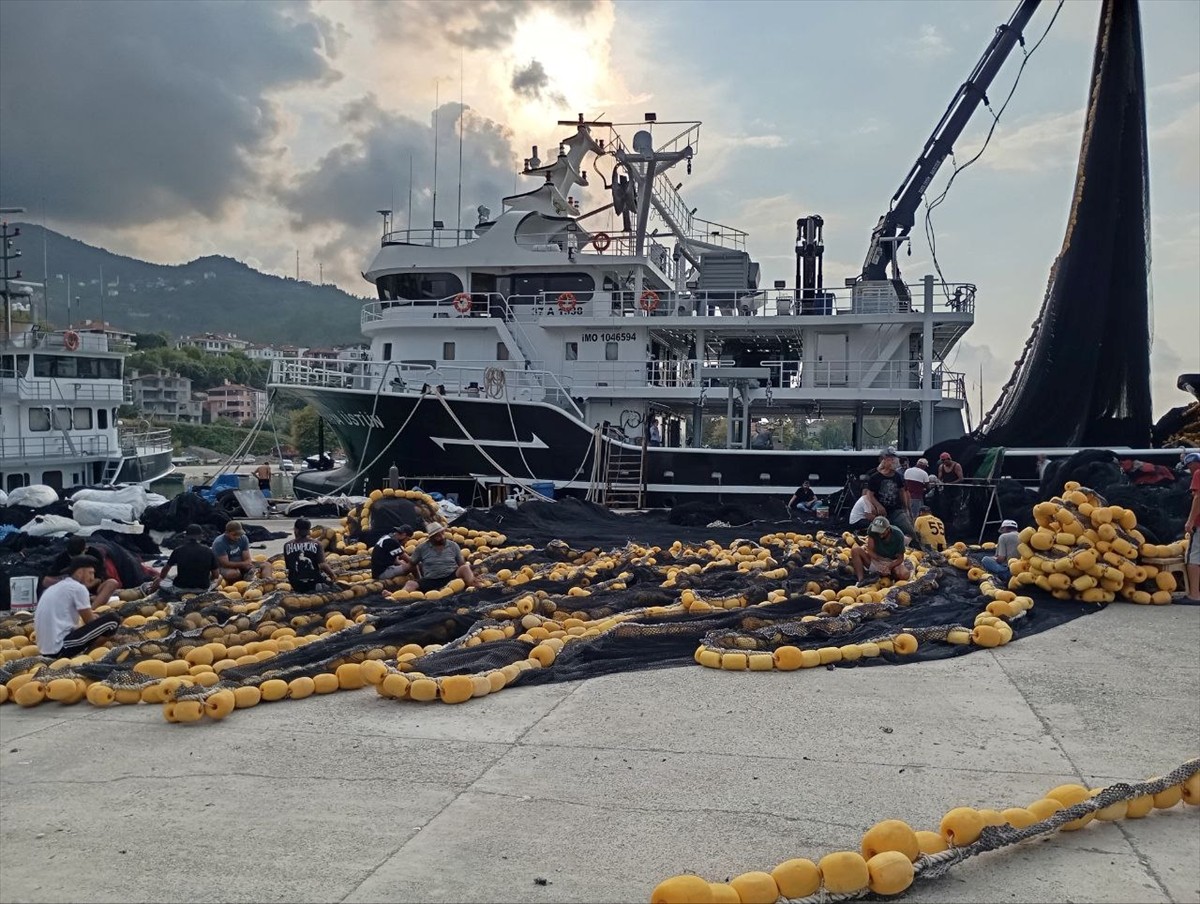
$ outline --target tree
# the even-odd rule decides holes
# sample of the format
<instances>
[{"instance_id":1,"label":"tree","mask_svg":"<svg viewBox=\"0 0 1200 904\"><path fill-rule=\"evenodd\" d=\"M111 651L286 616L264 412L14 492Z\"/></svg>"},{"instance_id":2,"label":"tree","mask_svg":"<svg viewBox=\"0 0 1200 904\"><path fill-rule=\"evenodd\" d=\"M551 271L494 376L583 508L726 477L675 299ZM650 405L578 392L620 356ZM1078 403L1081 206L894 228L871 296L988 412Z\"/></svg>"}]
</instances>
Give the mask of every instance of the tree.
<instances>
[{"instance_id":1,"label":"tree","mask_svg":"<svg viewBox=\"0 0 1200 904\"><path fill-rule=\"evenodd\" d=\"M163 332L154 332L152 333L136 333L134 340L135 348L139 351L145 351L153 349L169 348L171 343L169 335Z\"/></svg>"},{"instance_id":2,"label":"tree","mask_svg":"<svg viewBox=\"0 0 1200 904\"><path fill-rule=\"evenodd\" d=\"M319 413L311 404L291 413L290 435L292 443L302 455L310 455L316 453L319 441L318 432Z\"/></svg>"}]
</instances>

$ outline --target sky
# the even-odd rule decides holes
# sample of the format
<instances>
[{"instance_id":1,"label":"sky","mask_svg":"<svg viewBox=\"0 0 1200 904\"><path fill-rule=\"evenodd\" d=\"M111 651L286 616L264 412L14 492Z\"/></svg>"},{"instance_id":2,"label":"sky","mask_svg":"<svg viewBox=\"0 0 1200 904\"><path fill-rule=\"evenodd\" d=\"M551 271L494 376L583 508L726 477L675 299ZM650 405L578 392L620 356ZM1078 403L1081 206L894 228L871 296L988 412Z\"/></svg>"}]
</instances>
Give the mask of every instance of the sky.
<instances>
[{"instance_id":1,"label":"sky","mask_svg":"<svg viewBox=\"0 0 1200 904\"><path fill-rule=\"evenodd\" d=\"M1016 0L431 0L271 2L3 0L0 4L0 206L25 206L27 218L116 252L168 264L221 253L279 275L294 275L297 250L303 279L334 281L357 296L373 293L359 274L377 248L381 208L394 208L396 225L432 221L434 122L438 138L437 218L473 226L478 204L499 212L501 196L533 186L514 174L535 143L544 157L567 132L554 122L579 114L629 123L652 111L660 120L703 121L692 175L676 172L699 216L747 230L764 279L794 281L794 220L812 212L825 217L826 282L833 287L860 271L871 230L947 104ZM932 219L939 264L947 279L978 284L976 324L950 360L989 407L1030 334L1064 233L1073 188L1100 4L1091 0L1069 0L1032 57L983 157L960 175ZM1200 6L1191 0L1141 0L1150 138L1154 319L1153 386L1156 415L1189 399L1173 385L1179 372L1200 370ZM911 282L934 270L921 216L902 267ZM978 151L991 119L981 109L955 148L960 163ZM996 108L1010 89L1022 59L1014 51L988 94ZM1044 0L1027 29L1027 49L1046 31L1057 3ZM462 207L459 211L458 136L463 136ZM953 168L947 163L930 190L940 192Z\"/></svg>"}]
</instances>

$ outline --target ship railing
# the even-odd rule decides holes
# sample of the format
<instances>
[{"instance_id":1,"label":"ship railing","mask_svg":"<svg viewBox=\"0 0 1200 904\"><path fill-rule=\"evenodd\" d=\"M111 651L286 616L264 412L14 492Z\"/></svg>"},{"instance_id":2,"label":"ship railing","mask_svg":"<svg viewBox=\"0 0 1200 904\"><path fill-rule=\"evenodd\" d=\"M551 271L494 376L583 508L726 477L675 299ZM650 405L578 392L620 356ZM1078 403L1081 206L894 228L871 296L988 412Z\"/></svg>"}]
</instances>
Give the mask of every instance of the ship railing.
<instances>
[{"instance_id":1,"label":"ship railing","mask_svg":"<svg viewBox=\"0 0 1200 904\"><path fill-rule=\"evenodd\" d=\"M173 446L170 428L144 430L120 430L118 437L119 446L122 454L128 456L139 454L152 453L172 450Z\"/></svg>"},{"instance_id":2,"label":"ship railing","mask_svg":"<svg viewBox=\"0 0 1200 904\"><path fill-rule=\"evenodd\" d=\"M0 347L8 349L69 351L82 352L108 352L118 350L127 350L132 348L131 344L109 339L105 334L83 331L76 333L78 344L74 350L66 348L66 331L48 332L38 329L31 329L6 335L0 343Z\"/></svg>"},{"instance_id":3,"label":"ship railing","mask_svg":"<svg viewBox=\"0 0 1200 904\"><path fill-rule=\"evenodd\" d=\"M83 401L124 402L126 392L124 384L110 383L100 383L87 378L75 380L68 378L29 378L21 377L16 380L16 393L22 400L39 401Z\"/></svg>"},{"instance_id":4,"label":"ship railing","mask_svg":"<svg viewBox=\"0 0 1200 904\"><path fill-rule=\"evenodd\" d=\"M354 390L383 393L415 390L473 397L506 398L512 400L550 402L582 418L583 414L556 374L545 370L526 367L516 362L408 362L371 360L360 362L360 372L352 373L332 368L327 361L300 357L276 359L272 364L270 383L274 385Z\"/></svg>"},{"instance_id":5,"label":"ship railing","mask_svg":"<svg viewBox=\"0 0 1200 904\"><path fill-rule=\"evenodd\" d=\"M390 231L383 234L381 241L381 246L402 244L429 247L457 247L474 241L477 237L474 229L460 229L432 228L430 229L407 229Z\"/></svg>"},{"instance_id":6,"label":"ship railing","mask_svg":"<svg viewBox=\"0 0 1200 904\"><path fill-rule=\"evenodd\" d=\"M394 317L405 320L498 317L509 319L534 319L545 316L631 317L638 316L666 317L835 316L861 315L880 316L924 313L926 309L925 284L906 286L907 299L898 297L893 285L861 287L857 293L820 290L808 298L804 291L781 288L765 290L719 291L692 290L680 292L656 289L545 292L532 295L505 296L494 292L466 292L439 299L403 299L372 301L362 306L361 325L366 325ZM928 309L936 313L975 313L976 287L968 283L950 283L929 294Z\"/></svg>"},{"instance_id":7,"label":"ship railing","mask_svg":"<svg viewBox=\"0 0 1200 904\"><path fill-rule=\"evenodd\" d=\"M42 437L21 437L0 439L0 459L13 460L19 459L54 458L109 455L111 451L110 437L106 435L71 436L70 441L61 435Z\"/></svg>"},{"instance_id":8,"label":"ship railing","mask_svg":"<svg viewBox=\"0 0 1200 904\"><path fill-rule=\"evenodd\" d=\"M909 391L920 392L924 387L921 362L864 360L820 361L806 365L801 359L789 360L764 360L758 365L769 370L768 384L774 388L789 389L815 388L826 389L842 388ZM961 400L965 398L963 374L935 366L932 375L932 388L941 398Z\"/></svg>"}]
</instances>

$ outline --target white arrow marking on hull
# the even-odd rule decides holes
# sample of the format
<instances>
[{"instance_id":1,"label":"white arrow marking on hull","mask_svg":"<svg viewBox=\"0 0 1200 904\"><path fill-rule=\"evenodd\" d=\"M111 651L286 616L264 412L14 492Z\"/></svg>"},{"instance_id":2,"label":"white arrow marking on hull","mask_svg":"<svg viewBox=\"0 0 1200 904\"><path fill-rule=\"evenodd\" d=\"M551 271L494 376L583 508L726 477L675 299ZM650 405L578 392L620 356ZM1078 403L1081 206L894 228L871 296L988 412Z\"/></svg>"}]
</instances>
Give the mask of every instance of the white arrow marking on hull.
<instances>
[{"instance_id":1,"label":"white arrow marking on hull","mask_svg":"<svg viewBox=\"0 0 1200 904\"><path fill-rule=\"evenodd\" d=\"M531 440L527 441L477 439L479 440L435 437L432 436L428 438L444 450L447 445L456 445L515 448L540 449L550 448L536 434L532 434Z\"/></svg>"}]
</instances>

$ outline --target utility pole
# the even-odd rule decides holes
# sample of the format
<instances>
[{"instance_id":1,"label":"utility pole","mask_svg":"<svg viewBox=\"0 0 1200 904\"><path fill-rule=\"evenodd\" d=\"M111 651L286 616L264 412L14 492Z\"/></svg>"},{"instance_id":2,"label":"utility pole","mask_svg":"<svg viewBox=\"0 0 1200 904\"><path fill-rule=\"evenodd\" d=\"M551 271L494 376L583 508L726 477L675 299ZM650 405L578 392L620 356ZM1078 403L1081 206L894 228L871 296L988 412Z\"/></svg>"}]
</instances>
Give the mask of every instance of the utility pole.
<instances>
[{"instance_id":1,"label":"utility pole","mask_svg":"<svg viewBox=\"0 0 1200 904\"><path fill-rule=\"evenodd\" d=\"M298 283L300 276L300 253L297 247L295 254L295 271L296 275L295 278Z\"/></svg>"},{"instance_id":2,"label":"utility pole","mask_svg":"<svg viewBox=\"0 0 1200 904\"><path fill-rule=\"evenodd\" d=\"M10 340L12 332L10 279L19 279L22 272L18 269L14 275L10 275L9 262L22 256L20 250L13 248L13 239L21 234L19 227L13 227L11 231L6 218L0 221L0 259L2 259L2 287L0 293L3 297L5 316L5 338ZM0 208L0 214L23 213L25 208L17 207Z\"/></svg>"},{"instance_id":3,"label":"utility pole","mask_svg":"<svg viewBox=\"0 0 1200 904\"><path fill-rule=\"evenodd\" d=\"M106 286L104 277L102 264L100 267L100 290L99 313L99 318L102 325L100 329L104 329L105 319L105 306Z\"/></svg>"}]
</instances>

